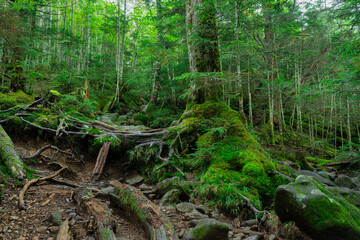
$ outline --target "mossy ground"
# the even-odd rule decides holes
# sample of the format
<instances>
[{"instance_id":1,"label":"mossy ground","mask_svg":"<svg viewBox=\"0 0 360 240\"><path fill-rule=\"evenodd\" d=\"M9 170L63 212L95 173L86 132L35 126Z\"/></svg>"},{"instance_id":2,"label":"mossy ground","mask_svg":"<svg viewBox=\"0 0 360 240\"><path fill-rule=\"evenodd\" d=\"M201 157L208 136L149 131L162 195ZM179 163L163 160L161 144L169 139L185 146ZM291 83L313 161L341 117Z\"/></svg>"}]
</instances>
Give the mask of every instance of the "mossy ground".
<instances>
[{"instance_id":1,"label":"mossy ground","mask_svg":"<svg viewBox=\"0 0 360 240\"><path fill-rule=\"evenodd\" d=\"M241 212L244 205L243 199L241 195L248 197L255 206L260 209L271 204L274 192L277 186L286 181L274 173L275 165L273 161L266 156L262 148L246 128L241 119L240 114L230 108L223 102L206 102L202 104L189 106L180 119L181 125L173 130L178 131L182 140L180 148L185 156L183 160L184 167L188 170L199 172L200 183L194 186L195 192L195 196L207 201L214 205L221 208L227 212L235 214Z\"/></svg>"}]
</instances>

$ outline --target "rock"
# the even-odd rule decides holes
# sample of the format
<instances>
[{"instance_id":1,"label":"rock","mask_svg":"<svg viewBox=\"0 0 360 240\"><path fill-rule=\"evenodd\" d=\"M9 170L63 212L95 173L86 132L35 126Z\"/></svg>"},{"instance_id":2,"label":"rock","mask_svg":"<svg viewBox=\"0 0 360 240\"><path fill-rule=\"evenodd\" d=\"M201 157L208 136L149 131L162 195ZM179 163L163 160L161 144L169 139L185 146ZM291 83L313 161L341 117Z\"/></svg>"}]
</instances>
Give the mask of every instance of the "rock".
<instances>
[{"instance_id":1,"label":"rock","mask_svg":"<svg viewBox=\"0 0 360 240\"><path fill-rule=\"evenodd\" d=\"M279 239L275 236L277 235L272 234L269 236L269 240L276 240Z\"/></svg>"},{"instance_id":2,"label":"rock","mask_svg":"<svg viewBox=\"0 0 360 240\"><path fill-rule=\"evenodd\" d=\"M173 189L169 191L161 198L160 203L160 205L168 205L172 204L177 203L179 202L180 194L181 196L181 191L177 189Z\"/></svg>"},{"instance_id":3,"label":"rock","mask_svg":"<svg viewBox=\"0 0 360 240\"><path fill-rule=\"evenodd\" d=\"M193 211L189 213L185 213L185 217L187 220L198 219L205 219L209 218L209 216L201 213L198 210L194 209L193 210Z\"/></svg>"},{"instance_id":4,"label":"rock","mask_svg":"<svg viewBox=\"0 0 360 240\"><path fill-rule=\"evenodd\" d=\"M115 119L120 115L117 113L108 113L101 115L99 118L99 120L106 123L110 123L110 124L115 122Z\"/></svg>"},{"instance_id":5,"label":"rock","mask_svg":"<svg viewBox=\"0 0 360 240\"><path fill-rule=\"evenodd\" d=\"M244 240L259 240L263 239L263 236L259 235L252 235L248 237Z\"/></svg>"},{"instance_id":6,"label":"rock","mask_svg":"<svg viewBox=\"0 0 360 240\"><path fill-rule=\"evenodd\" d=\"M245 227L250 226L256 225L257 224L257 220L255 219L250 219L252 220L248 220L241 223L241 226Z\"/></svg>"},{"instance_id":7,"label":"rock","mask_svg":"<svg viewBox=\"0 0 360 240\"><path fill-rule=\"evenodd\" d=\"M327 189L338 195L340 195L345 198L348 202L354 205L359 208L360 208L360 191L357 191L353 189L338 187L327 187Z\"/></svg>"},{"instance_id":8,"label":"rock","mask_svg":"<svg viewBox=\"0 0 360 240\"><path fill-rule=\"evenodd\" d=\"M236 235L235 233L235 238L237 238L241 239L246 235L243 233L237 233Z\"/></svg>"},{"instance_id":9,"label":"rock","mask_svg":"<svg viewBox=\"0 0 360 240\"><path fill-rule=\"evenodd\" d=\"M199 222L199 220L198 219L194 219L188 222L188 223L190 227L195 227Z\"/></svg>"},{"instance_id":10,"label":"rock","mask_svg":"<svg viewBox=\"0 0 360 240\"><path fill-rule=\"evenodd\" d=\"M194 208L195 210L197 206L194 204L187 202L182 202L176 205L176 209L180 212L185 213L189 213L193 211Z\"/></svg>"},{"instance_id":11,"label":"rock","mask_svg":"<svg viewBox=\"0 0 360 240\"><path fill-rule=\"evenodd\" d=\"M339 175L337 179L335 180L335 184L340 187L352 188L356 188L357 186L350 177L349 177L345 175Z\"/></svg>"},{"instance_id":12,"label":"rock","mask_svg":"<svg viewBox=\"0 0 360 240\"><path fill-rule=\"evenodd\" d=\"M109 194L114 192L115 190L115 188L111 186L109 187L107 187L102 189L95 194L95 197L105 197L109 195Z\"/></svg>"},{"instance_id":13,"label":"rock","mask_svg":"<svg viewBox=\"0 0 360 240\"><path fill-rule=\"evenodd\" d=\"M154 189L154 187L146 184L141 184L139 187L140 190L143 191L153 191Z\"/></svg>"},{"instance_id":14,"label":"rock","mask_svg":"<svg viewBox=\"0 0 360 240\"><path fill-rule=\"evenodd\" d=\"M60 226L62 224L61 215L59 212L52 212L50 215L50 221L54 224Z\"/></svg>"},{"instance_id":15,"label":"rock","mask_svg":"<svg viewBox=\"0 0 360 240\"><path fill-rule=\"evenodd\" d=\"M126 180L126 183L133 186L134 185L136 185L140 183L144 180L143 177L139 176L134 176L136 177L133 177L129 179Z\"/></svg>"},{"instance_id":16,"label":"rock","mask_svg":"<svg viewBox=\"0 0 360 240\"><path fill-rule=\"evenodd\" d=\"M303 175L312 177L317 180L321 183L325 184L329 186L336 186L336 184L330 180L321 176L316 173L306 170L295 171L296 176L298 176Z\"/></svg>"},{"instance_id":17,"label":"rock","mask_svg":"<svg viewBox=\"0 0 360 240\"><path fill-rule=\"evenodd\" d=\"M331 180L329 174L328 173L323 171L321 171L317 172L318 175L327 179Z\"/></svg>"},{"instance_id":18,"label":"rock","mask_svg":"<svg viewBox=\"0 0 360 240\"><path fill-rule=\"evenodd\" d=\"M160 194L163 195L167 192L172 189L181 189L181 181L179 177L171 177L173 178L164 179L164 180L160 182L156 185Z\"/></svg>"},{"instance_id":19,"label":"rock","mask_svg":"<svg viewBox=\"0 0 360 240\"><path fill-rule=\"evenodd\" d=\"M293 221L305 232L315 239L338 240L351 240L360 239L360 210L340 196L336 195L328 190L312 177L300 175L296 179L294 183L278 187L275 194L275 211L283 222L289 221Z\"/></svg>"},{"instance_id":20,"label":"rock","mask_svg":"<svg viewBox=\"0 0 360 240\"><path fill-rule=\"evenodd\" d=\"M43 226L36 228L36 232L39 233L46 233L47 229L47 227Z\"/></svg>"},{"instance_id":21,"label":"rock","mask_svg":"<svg viewBox=\"0 0 360 240\"><path fill-rule=\"evenodd\" d=\"M214 219L203 219L198 223L194 229L185 233L183 239L186 240L223 240L228 239L228 233L230 229L228 225L224 223L218 221Z\"/></svg>"},{"instance_id":22,"label":"rock","mask_svg":"<svg viewBox=\"0 0 360 240\"><path fill-rule=\"evenodd\" d=\"M59 226L51 226L50 228L49 226L49 231L54 234L58 233L58 232L60 228Z\"/></svg>"}]
</instances>

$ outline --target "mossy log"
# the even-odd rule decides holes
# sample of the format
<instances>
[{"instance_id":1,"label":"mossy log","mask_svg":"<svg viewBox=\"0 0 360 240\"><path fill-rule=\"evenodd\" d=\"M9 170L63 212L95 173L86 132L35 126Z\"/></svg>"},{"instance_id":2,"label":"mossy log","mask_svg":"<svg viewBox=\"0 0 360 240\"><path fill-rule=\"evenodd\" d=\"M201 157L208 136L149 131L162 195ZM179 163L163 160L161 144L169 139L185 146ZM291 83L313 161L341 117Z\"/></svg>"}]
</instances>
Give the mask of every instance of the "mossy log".
<instances>
[{"instance_id":1,"label":"mossy log","mask_svg":"<svg viewBox=\"0 0 360 240\"><path fill-rule=\"evenodd\" d=\"M24 165L19 155L14 148L14 145L11 139L7 134L1 125L0 126L0 158L2 162L10 172L12 176L19 179L23 179L25 175L24 172Z\"/></svg>"},{"instance_id":2,"label":"mossy log","mask_svg":"<svg viewBox=\"0 0 360 240\"><path fill-rule=\"evenodd\" d=\"M116 194L112 194L110 199L112 204L119 207L123 209L133 216L137 218L142 224L146 230L151 240L178 240L178 237L169 219L159 210L157 206L146 197L140 190L129 185L123 184L115 180L110 182L116 189Z\"/></svg>"}]
</instances>

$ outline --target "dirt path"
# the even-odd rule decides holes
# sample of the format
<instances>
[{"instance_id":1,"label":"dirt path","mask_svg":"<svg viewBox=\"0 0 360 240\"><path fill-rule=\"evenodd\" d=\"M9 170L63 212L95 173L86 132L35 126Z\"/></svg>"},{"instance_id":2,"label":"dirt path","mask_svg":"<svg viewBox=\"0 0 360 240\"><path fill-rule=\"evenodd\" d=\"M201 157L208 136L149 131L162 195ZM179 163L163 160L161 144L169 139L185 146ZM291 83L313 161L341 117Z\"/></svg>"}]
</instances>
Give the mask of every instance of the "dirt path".
<instances>
[{"instance_id":1,"label":"dirt path","mask_svg":"<svg viewBox=\"0 0 360 240\"><path fill-rule=\"evenodd\" d=\"M42 153L40 157L28 163L29 167L38 171L38 175L45 176L49 175L60 169L63 164L70 168L61 173L56 179L83 186L88 188L86 195L78 195L82 198L90 197L86 208L76 199L77 189L59 183L48 181L31 186L25 196L25 203L27 210L19 211L18 206L18 194L22 187L12 183L3 190L2 203L0 209L0 239L30 239L34 240L41 239L49 240L56 239L61 221L68 219L72 236L76 239L99 239L96 232L97 227L95 218L104 218L113 233L120 239L144 240L149 239L143 226L123 209L111 205L108 197L94 195L99 191L110 186L109 182L114 179L121 180L129 178L136 173L121 171L122 167L116 163L111 163L105 170L100 182L94 184L90 183L91 173L95 163L96 154L92 157L86 159L82 162L74 162L65 155L50 149ZM153 194L148 196L169 219L173 225L177 235L181 239L185 232L194 227L199 219L211 217L232 225L233 229L228 235L234 239L240 240L252 235L260 234L262 239L268 239L268 234L259 231L256 226L245 226L241 227L239 219L231 219L215 212L209 212L202 210L194 214L179 212L175 206L159 206L159 196ZM25 142L18 139L14 139L17 151L22 155L30 155L40 148L50 143L32 140ZM61 148L65 149L72 146L62 145Z\"/></svg>"}]
</instances>

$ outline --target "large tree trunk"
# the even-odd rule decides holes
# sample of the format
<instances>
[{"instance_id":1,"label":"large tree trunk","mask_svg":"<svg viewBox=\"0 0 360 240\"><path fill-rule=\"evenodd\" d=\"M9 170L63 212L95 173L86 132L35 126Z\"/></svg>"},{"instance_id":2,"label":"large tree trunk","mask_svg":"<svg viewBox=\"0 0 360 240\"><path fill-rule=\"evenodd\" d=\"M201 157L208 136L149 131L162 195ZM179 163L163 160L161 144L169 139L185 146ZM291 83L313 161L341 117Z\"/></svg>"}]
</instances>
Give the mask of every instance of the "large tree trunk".
<instances>
[{"instance_id":1,"label":"large tree trunk","mask_svg":"<svg viewBox=\"0 0 360 240\"><path fill-rule=\"evenodd\" d=\"M190 69L191 72L207 73L214 72L221 72L220 61L220 55L218 47L218 43L216 17L216 10L214 5L211 1L199 0L186 0L186 13L187 35L188 51L189 55ZM207 77L200 79L195 79L191 85L191 92L190 96L192 101L196 103L202 103L208 100L218 100L221 89L220 85L215 78Z\"/></svg>"},{"instance_id":2,"label":"large tree trunk","mask_svg":"<svg viewBox=\"0 0 360 240\"><path fill-rule=\"evenodd\" d=\"M24 177L24 166L22 161L18 153L15 151L13 142L2 127L0 124L0 159L7 169L9 169L12 175L13 176L19 179L23 179Z\"/></svg>"}]
</instances>

